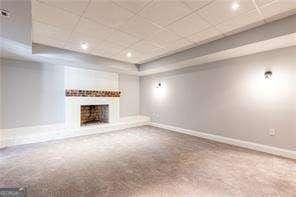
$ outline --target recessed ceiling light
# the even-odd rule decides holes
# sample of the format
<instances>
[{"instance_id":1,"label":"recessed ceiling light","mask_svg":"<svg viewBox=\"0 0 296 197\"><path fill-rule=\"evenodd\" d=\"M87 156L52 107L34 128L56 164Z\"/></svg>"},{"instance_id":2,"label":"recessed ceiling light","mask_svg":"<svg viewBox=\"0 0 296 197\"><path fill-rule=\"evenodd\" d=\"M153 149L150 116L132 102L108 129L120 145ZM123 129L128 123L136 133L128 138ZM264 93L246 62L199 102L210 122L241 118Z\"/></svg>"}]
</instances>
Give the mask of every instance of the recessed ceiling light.
<instances>
[{"instance_id":1,"label":"recessed ceiling light","mask_svg":"<svg viewBox=\"0 0 296 197\"><path fill-rule=\"evenodd\" d=\"M90 45L86 42L82 42L80 46L83 50L87 50L89 46Z\"/></svg>"},{"instance_id":2,"label":"recessed ceiling light","mask_svg":"<svg viewBox=\"0 0 296 197\"><path fill-rule=\"evenodd\" d=\"M132 53L130 52L129 51L126 55L127 58L131 58L132 57Z\"/></svg>"},{"instance_id":3,"label":"recessed ceiling light","mask_svg":"<svg viewBox=\"0 0 296 197\"><path fill-rule=\"evenodd\" d=\"M240 6L238 2L233 2L231 5L231 9L234 11L238 10Z\"/></svg>"}]
</instances>

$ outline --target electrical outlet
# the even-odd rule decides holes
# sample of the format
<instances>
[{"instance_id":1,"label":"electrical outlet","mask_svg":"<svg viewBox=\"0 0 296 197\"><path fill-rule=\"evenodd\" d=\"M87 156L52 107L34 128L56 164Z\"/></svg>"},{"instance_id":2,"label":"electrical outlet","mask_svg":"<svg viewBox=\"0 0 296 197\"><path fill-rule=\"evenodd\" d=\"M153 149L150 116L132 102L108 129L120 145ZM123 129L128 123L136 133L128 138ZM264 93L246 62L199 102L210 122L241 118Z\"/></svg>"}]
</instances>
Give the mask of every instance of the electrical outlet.
<instances>
[{"instance_id":1,"label":"electrical outlet","mask_svg":"<svg viewBox=\"0 0 296 197\"><path fill-rule=\"evenodd\" d=\"M275 136L276 134L276 130L274 129L269 129L269 135L271 136Z\"/></svg>"}]
</instances>

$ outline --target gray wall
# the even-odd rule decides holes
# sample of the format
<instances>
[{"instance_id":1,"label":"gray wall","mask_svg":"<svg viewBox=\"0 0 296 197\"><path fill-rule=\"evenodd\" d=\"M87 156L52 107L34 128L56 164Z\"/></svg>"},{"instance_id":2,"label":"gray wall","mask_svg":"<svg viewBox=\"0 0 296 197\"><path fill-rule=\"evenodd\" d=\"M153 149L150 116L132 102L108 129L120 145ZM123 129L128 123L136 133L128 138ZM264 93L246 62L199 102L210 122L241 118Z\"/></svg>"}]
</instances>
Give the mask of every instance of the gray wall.
<instances>
[{"instance_id":1,"label":"gray wall","mask_svg":"<svg viewBox=\"0 0 296 197\"><path fill-rule=\"evenodd\" d=\"M140 110L141 114L151 116L153 122L224 136L292 150L296 150L296 55L296 47L288 47L290 48L281 49L233 59L211 63L203 65L151 76L140 77ZM274 72L272 80L264 80L264 73L266 69L270 69ZM269 136L269 129L276 129L276 136ZM155 88L158 82L162 83L162 88Z\"/></svg>"},{"instance_id":2,"label":"gray wall","mask_svg":"<svg viewBox=\"0 0 296 197\"><path fill-rule=\"evenodd\" d=\"M0 148L1 146L1 139L2 137L1 138L2 132L1 134L2 122L2 63L3 59L0 58Z\"/></svg>"},{"instance_id":3,"label":"gray wall","mask_svg":"<svg viewBox=\"0 0 296 197\"><path fill-rule=\"evenodd\" d=\"M2 65L0 70L1 88L1 97L0 101L2 101L1 118L2 124L1 128L5 129L29 126L45 125L49 124L64 123L65 119L65 99L64 95L65 83L65 79L64 66L44 65L44 64L26 61L22 61L2 58L1 63ZM130 75L120 74L119 77L119 88L122 92L122 96L120 99L120 117L139 115L139 77Z\"/></svg>"},{"instance_id":4,"label":"gray wall","mask_svg":"<svg viewBox=\"0 0 296 197\"><path fill-rule=\"evenodd\" d=\"M137 76L123 74L119 74L119 90L123 92L120 98L120 117L130 116L139 115L139 77Z\"/></svg>"},{"instance_id":5,"label":"gray wall","mask_svg":"<svg viewBox=\"0 0 296 197\"><path fill-rule=\"evenodd\" d=\"M13 60L6 59L2 59L2 97L3 107L1 113L2 123L2 128L9 128L40 125L60 123L64 122L65 117L64 106L64 71L63 67L48 65L44 65L37 63Z\"/></svg>"},{"instance_id":6,"label":"gray wall","mask_svg":"<svg viewBox=\"0 0 296 197\"><path fill-rule=\"evenodd\" d=\"M29 45L32 43L31 38L32 21L31 12L31 1L29 0L13 1L6 0L2 1L2 0L0 2L0 6L2 9L6 9L10 11L10 15L12 15L8 18L5 18L1 17L0 20L0 36L7 39L24 44Z\"/></svg>"}]
</instances>

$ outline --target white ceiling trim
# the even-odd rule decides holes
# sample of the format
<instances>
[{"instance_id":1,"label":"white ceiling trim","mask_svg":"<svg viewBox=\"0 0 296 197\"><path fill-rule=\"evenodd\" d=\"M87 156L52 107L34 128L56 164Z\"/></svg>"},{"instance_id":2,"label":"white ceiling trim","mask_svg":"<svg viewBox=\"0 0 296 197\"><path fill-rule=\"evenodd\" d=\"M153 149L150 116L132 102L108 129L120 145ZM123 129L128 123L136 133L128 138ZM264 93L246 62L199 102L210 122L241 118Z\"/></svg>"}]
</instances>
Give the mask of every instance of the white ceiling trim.
<instances>
[{"instance_id":1,"label":"white ceiling trim","mask_svg":"<svg viewBox=\"0 0 296 197\"><path fill-rule=\"evenodd\" d=\"M37 44L34 48L35 54L32 54L32 49L30 46L22 44L0 37L2 57L8 58L4 53L11 53L26 60L58 65L64 66L64 65L89 69L123 73L132 75L145 76L171 71L193 66L197 66L208 63L232 58L239 57L275 49L296 46L296 33L285 35L271 39L253 43L230 49L217 52L202 56L163 66L142 71L138 71L137 67L132 64L127 64L123 62L117 62L113 60L79 53L55 48L55 53L52 47L44 46ZM50 51L52 52L45 52Z\"/></svg>"},{"instance_id":2,"label":"white ceiling trim","mask_svg":"<svg viewBox=\"0 0 296 197\"><path fill-rule=\"evenodd\" d=\"M134 75L138 75L138 68L133 64L119 61L102 57L85 54L64 49L61 49L44 45L36 44L31 45L33 46L28 45L1 37L0 38L0 44L1 58L15 59L18 60L38 62L46 64L58 65L63 66L69 66L82 68L96 70L100 70L105 71L122 73Z\"/></svg>"},{"instance_id":3,"label":"white ceiling trim","mask_svg":"<svg viewBox=\"0 0 296 197\"><path fill-rule=\"evenodd\" d=\"M151 75L174 70L181 69L187 67L202 65L203 64L232 58L244 56L275 49L288 47L292 46L296 46L296 33L291 34L263 41L245 45L240 47L230 49L210 54L187 60L174 64L170 64L166 66L161 66L157 68L154 68L139 72L139 75L142 76Z\"/></svg>"}]
</instances>

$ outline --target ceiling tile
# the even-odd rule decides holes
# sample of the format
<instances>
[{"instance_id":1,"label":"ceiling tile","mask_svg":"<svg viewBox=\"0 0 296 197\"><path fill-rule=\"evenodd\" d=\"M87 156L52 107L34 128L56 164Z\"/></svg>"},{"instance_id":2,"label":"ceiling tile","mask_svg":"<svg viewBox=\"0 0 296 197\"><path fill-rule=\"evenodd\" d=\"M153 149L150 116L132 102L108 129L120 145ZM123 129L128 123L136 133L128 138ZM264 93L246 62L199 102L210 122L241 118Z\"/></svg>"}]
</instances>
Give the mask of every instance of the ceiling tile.
<instances>
[{"instance_id":1,"label":"ceiling tile","mask_svg":"<svg viewBox=\"0 0 296 197\"><path fill-rule=\"evenodd\" d=\"M170 1L160 0L77 0L64 0L60 1L52 0L32 0L32 24L33 28L32 37L34 42L56 47L117 59L128 62L138 63L183 50L215 39L238 32L262 23L263 23L263 17L265 21L270 21L277 17L296 12L296 0L254 0L264 15L256 11L253 0L238 0L240 6L237 11L232 11L231 6L232 0L174 0ZM89 46L88 50L83 50L80 46L82 42L87 42ZM126 58L126 52L132 52L132 58ZM86 10L81 19L79 15Z\"/></svg>"},{"instance_id":2,"label":"ceiling tile","mask_svg":"<svg viewBox=\"0 0 296 197\"><path fill-rule=\"evenodd\" d=\"M94 46L96 46L103 40L100 40L95 37L89 36L79 32L76 31L72 33L72 36L71 34L69 41L65 44L76 45L74 46L79 46L80 49L80 45L85 42L89 44L89 48L94 48Z\"/></svg>"},{"instance_id":3,"label":"ceiling tile","mask_svg":"<svg viewBox=\"0 0 296 197\"><path fill-rule=\"evenodd\" d=\"M114 43L118 43L119 44L127 47L131 45L132 44L133 44L140 40L136 37L120 31L115 30L112 34L110 34L109 38L108 36L106 40L110 41Z\"/></svg>"},{"instance_id":4,"label":"ceiling tile","mask_svg":"<svg viewBox=\"0 0 296 197\"><path fill-rule=\"evenodd\" d=\"M115 58L114 53L109 53L100 49L94 49L90 52L93 56L94 55L107 58L114 58L114 56Z\"/></svg>"},{"instance_id":5,"label":"ceiling tile","mask_svg":"<svg viewBox=\"0 0 296 197\"><path fill-rule=\"evenodd\" d=\"M110 1L91 1L91 2L84 15L86 17L88 17L108 26L116 27L124 23L134 15L132 12L128 11L125 9Z\"/></svg>"},{"instance_id":6,"label":"ceiling tile","mask_svg":"<svg viewBox=\"0 0 296 197\"><path fill-rule=\"evenodd\" d=\"M69 29L74 28L74 27L77 22L79 18L79 16L73 14L62 10L60 9L49 6L43 3L39 3L36 1L32 1L32 16L33 20L45 23L50 25L55 26L61 27L65 29Z\"/></svg>"},{"instance_id":7,"label":"ceiling tile","mask_svg":"<svg viewBox=\"0 0 296 197\"><path fill-rule=\"evenodd\" d=\"M141 61L146 58L144 55L134 50L129 48L130 49L127 49L121 52L115 56L116 59L127 62L133 63L137 63ZM132 56L128 58L126 55L128 52L132 54Z\"/></svg>"},{"instance_id":8,"label":"ceiling tile","mask_svg":"<svg viewBox=\"0 0 296 197\"><path fill-rule=\"evenodd\" d=\"M152 35L151 37L145 39L148 41L150 41L158 44L161 45L171 42L181 39L182 38L173 32L167 30L163 30L157 33Z\"/></svg>"},{"instance_id":9,"label":"ceiling tile","mask_svg":"<svg viewBox=\"0 0 296 197\"><path fill-rule=\"evenodd\" d=\"M43 2L51 6L53 6L62 9L67 10L65 11L71 12L77 15L81 15L88 5L90 0L55 0L40 0L38 1Z\"/></svg>"},{"instance_id":10,"label":"ceiling tile","mask_svg":"<svg viewBox=\"0 0 296 197\"><path fill-rule=\"evenodd\" d=\"M250 27L248 26L253 27L252 25L257 24L263 24L263 18L260 13L256 10L253 10L253 11L246 13L243 14L226 22L220 24L216 26L218 30L219 30L223 33L226 34L233 31L237 32L240 31L248 29Z\"/></svg>"},{"instance_id":11,"label":"ceiling tile","mask_svg":"<svg viewBox=\"0 0 296 197\"><path fill-rule=\"evenodd\" d=\"M208 23L203 19L196 13L194 13L168 26L167 28L173 31L182 36L186 36L185 37L192 34L203 30L210 27L210 24Z\"/></svg>"},{"instance_id":12,"label":"ceiling tile","mask_svg":"<svg viewBox=\"0 0 296 197\"><path fill-rule=\"evenodd\" d=\"M113 55L117 54L126 48L125 46L120 45L117 43L115 43L107 41L102 41L104 42L98 43L99 44L94 47L95 52L96 51L100 51L99 50L104 53L108 54L112 54Z\"/></svg>"},{"instance_id":13,"label":"ceiling tile","mask_svg":"<svg viewBox=\"0 0 296 197\"><path fill-rule=\"evenodd\" d=\"M106 58L116 59L115 57L117 56L113 53L109 53L105 51L103 51L99 49L95 49L91 51L90 54L97 56L103 57Z\"/></svg>"},{"instance_id":14,"label":"ceiling tile","mask_svg":"<svg viewBox=\"0 0 296 197\"><path fill-rule=\"evenodd\" d=\"M141 63L151 61L159 58L166 55L167 53L167 51L163 50L159 50L161 51L153 51L149 53L144 54L146 55L138 62Z\"/></svg>"},{"instance_id":15,"label":"ceiling tile","mask_svg":"<svg viewBox=\"0 0 296 197\"><path fill-rule=\"evenodd\" d=\"M275 1L273 0L255 0L256 5L260 6L270 3L271 1Z\"/></svg>"},{"instance_id":16,"label":"ceiling tile","mask_svg":"<svg viewBox=\"0 0 296 197\"><path fill-rule=\"evenodd\" d=\"M186 4L190 9L195 10L199 9L210 3L214 1L215 0L182 0L182 2Z\"/></svg>"},{"instance_id":17,"label":"ceiling tile","mask_svg":"<svg viewBox=\"0 0 296 197\"><path fill-rule=\"evenodd\" d=\"M219 38L217 37L221 37L224 35L217 30L218 29L213 28L209 28L207 29L202 31L189 36L188 39L189 39L195 42L195 43L199 43L204 41L208 41L210 39Z\"/></svg>"},{"instance_id":18,"label":"ceiling tile","mask_svg":"<svg viewBox=\"0 0 296 197\"><path fill-rule=\"evenodd\" d=\"M54 39L63 40L61 41L66 41L69 37L71 33L72 30L70 29L64 29L57 27L49 25L36 21L33 20L32 23L33 35L37 35L36 34L40 35L44 35L44 37L48 37Z\"/></svg>"},{"instance_id":19,"label":"ceiling tile","mask_svg":"<svg viewBox=\"0 0 296 197\"><path fill-rule=\"evenodd\" d=\"M164 48L162 47L161 46L151 42L145 41L141 41L132 46L131 47L134 51L138 51L140 53L144 53L142 54L153 52L151 51L156 51L161 50Z\"/></svg>"},{"instance_id":20,"label":"ceiling tile","mask_svg":"<svg viewBox=\"0 0 296 197\"><path fill-rule=\"evenodd\" d=\"M281 0L275 0L270 3L260 7L260 8L265 19L270 19L268 18L276 17L275 19L281 18L281 16L279 15L286 16L287 13L285 12L291 12L291 14L295 14L296 12L296 0L289 0L285 1Z\"/></svg>"},{"instance_id":21,"label":"ceiling tile","mask_svg":"<svg viewBox=\"0 0 296 197\"><path fill-rule=\"evenodd\" d=\"M152 2L152 0L112 0L112 1L120 6L129 10L134 13L136 13L143 9L148 3Z\"/></svg>"},{"instance_id":22,"label":"ceiling tile","mask_svg":"<svg viewBox=\"0 0 296 197\"><path fill-rule=\"evenodd\" d=\"M162 56L166 54L175 52L179 50L179 49L183 49L190 46L195 43L182 38L178 40L173 42L167 43L163 46L161 46L161 47L156 44L144 41L140 42L136 45L124 50L118 54L118 55L122 61L129 61L133 63L136 63L145 62L158 57ZM126 55L127 51L132 53L132 58L127 58Z\"/></svg>"},{"instance_id":23,"label":"ceiling tile","mask_svg":"<svg viewBox=\"0 0 296 197\"><path fill-rule=\"evenodd\" d=\"M231 0L224 0L222 1L218 0L204 7L197 12L206 19L212 24L217 24L228 20L241 14L255 9L255 5L254 5L252 0L243 0L239 1L240 8L239 6L238 10L234 11L231 8L231 4L235 1Z\"/></svg>"},{"instance_id":24,"label":"ceiling tile","mask_svg":"<svg viewBox=\"0 0 296 197\"><path fill-rule=\"evenodd\" d=\"M144 17L162 26L164 26L190 13L191 11L186 5L178 1L155 1L143 9L139 14Z\"/></svg>"},{"instance_id":25,"label":"ceiling tile","mask_svg":"<svg viewBox=\"0 0 296 197\"><path fill-rule=\"evenodd\" d=\"M73 42L67 42L64 47L65 49L69 50L83 53L87 53L89 54L92 49L92 48L91 44L89 48L85 50L80 47L80 43L75 43L77 42L71 43Z\"/></svg>"},{"instance_id":26,"label":"ceiling tile","mask_svg":"<svg viewBox=\"0 0 296 197\"><path fill-rule=\"evenodd\" d=\"M195 44L191 41L187 40L183 38L180 39L172 42L167 43L163 45L165 47L166 51L174 51L178 49L181 49L185 47L190 46L193 44Z\"/></svg>"},{"instance_id":27,"label":"ceiling tile","mask_svg":"<svg viewBox=\"0 0 296 197\"><path fill-rule=\"evenodd\" d=\"M163 29L146 20L142 18L137 16L138 17L134 17L125 24L119 27L119 29L123 31L131 34L137 37L138 38L145 38L150 36L153 34L162 30Z\"/></svg>"},{"instance_id":28,"label":"ceiling tile","mask_svg":"<svg viewBox=\"0 0 296 197\"><path fill-rule=\"evenodd\" d=\"M44 34L33 34L32 39L33 37L33 42L54 47L63 48L65 43L64 41L59 40L45 36Z\"/></svg>"},{"instance_id":29,"label":"ceiling tile","mask_svg":"<svg viewBox=\"0 0 296 197\"><path fill-rule=\"evenodd\" d=\"M75 29L75 32L77 32L81 34L95 38L97 38L99 42L100 41L106 38L111 34L113 33L114 29L108 27L85 18L81 18L78 24Z\"/></svg>"}]
</instances>

